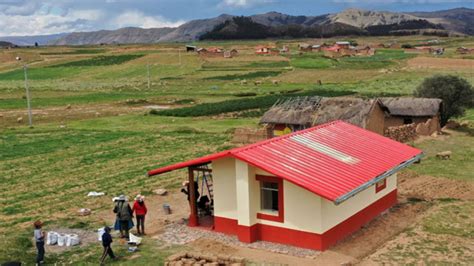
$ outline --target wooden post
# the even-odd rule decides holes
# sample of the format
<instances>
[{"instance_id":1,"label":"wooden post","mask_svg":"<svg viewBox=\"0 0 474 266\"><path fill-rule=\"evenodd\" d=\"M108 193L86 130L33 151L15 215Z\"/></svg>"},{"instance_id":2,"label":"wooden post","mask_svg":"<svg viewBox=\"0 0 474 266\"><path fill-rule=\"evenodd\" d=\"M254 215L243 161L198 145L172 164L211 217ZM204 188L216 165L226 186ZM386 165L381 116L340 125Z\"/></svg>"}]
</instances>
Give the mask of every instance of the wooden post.
<instances>
[{"instance_id":1,"label":"wooden post","mask_svg":"<svg viewBox=\"0 0 474 266\"><path fill-rule=\"evenodd\" d=\"M191 212L189 217L189 221L188 226L193 227L198 226L198 218L196 202L196 198L195 189L196 191L194 180L194 170L190 167L188 167L189 179L189 188L188 186L189 192L188 190L190 200L189 201Z\"/></svg>"}]
</instances>

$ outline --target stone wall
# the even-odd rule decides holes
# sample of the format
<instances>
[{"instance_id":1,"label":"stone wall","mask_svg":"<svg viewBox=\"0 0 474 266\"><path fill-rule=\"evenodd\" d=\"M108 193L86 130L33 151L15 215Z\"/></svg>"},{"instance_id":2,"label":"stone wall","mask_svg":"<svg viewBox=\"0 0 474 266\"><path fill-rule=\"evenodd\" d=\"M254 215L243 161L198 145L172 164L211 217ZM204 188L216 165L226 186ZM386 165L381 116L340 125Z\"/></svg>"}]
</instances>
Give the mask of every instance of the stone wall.
<instances>
[{"instance_id":1,"label":"stone wall","mask_svg":"<svg viewBox=\"0 0 474 266\"><path fill-rule=\"evenodd\" d=\"M250 144L265 140L269 138L268 133L268 131L264 128L260 129L242 128L237 128L234 132L233 138L232 139L232 143L243 144Z\"/></svg>"},{"instance_id":2,"label":"stone wall","mask_svg":"<svg viewBox=\"0 0 474 266\"><path fill-rule=\"evenodd\" d=\"M164 266L182 266L184 265L209 266L230 265L235 266L244 266L246 263L245 259L240 257L230 256L223 254L218 256L214 255L210 255L197 253L192 253L189 252L185 253L179 253L171 256L165 261Z\"/></svg>"},{"instance_id":3,"label":"stone wall","mask_svg":"<svg viewBox=\"0 0 474 266\"><path fill-rule=\"evenodd\" d=\"M415 123L411 123L413 124L409 124L400 126L389 127L385 130L384 135L385 136L397 141L402 142L407 142L412 140L416 138L417 134L416 132L416 128L417 128Z\"/></svg>"}]
</instances>

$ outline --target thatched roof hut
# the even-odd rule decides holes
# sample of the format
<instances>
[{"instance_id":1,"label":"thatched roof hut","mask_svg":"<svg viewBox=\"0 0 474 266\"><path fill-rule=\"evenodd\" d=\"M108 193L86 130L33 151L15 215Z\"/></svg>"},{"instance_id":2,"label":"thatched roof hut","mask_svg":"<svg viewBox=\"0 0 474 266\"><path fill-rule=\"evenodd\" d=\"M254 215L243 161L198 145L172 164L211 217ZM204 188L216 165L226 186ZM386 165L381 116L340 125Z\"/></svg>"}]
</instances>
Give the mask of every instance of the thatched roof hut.
<instances>
[{"instance_id":1,"label":"thatched roof hut","mask_svg":"<svg viewBox=\"0 0 474 266\"><path fill-rule=\"evenodd\" d=\"M314 97L297 97L279 101L263 115L260 121L261 124L278 124L295 125L307 127L337 120L342 120L361 127L366 127L369 114L377 100L366 100L358 98L344 97L337 97L325 98L316 96Z\"/></svg>"},{"instance_id":2,"label":"thatched roof hut","mask_svg":"<svg viewBox=\"0 0 474 266\"><path fill-rule=\"evenodd\" d=\"M360 127L366 128L369 117L370 112L373 108L377 101L378 100L367 100L359 98L341 97L336 97L332 98L323 98L320 103L318 110L314 116L313 125L323 124L329 122L337 120L342 120Z\"/></svg>"},{"instance_id":3,"label":"thatched roof hut","mask_svg":"<svg viewBox=\"0 0 474 266\"><path fill-rule=\"evenodd\" d=\"M399 116L422 117L432 117L437 115L440 113L442 106L442 100L434 98L416 98L405 97L401 98L380 98L382 104L388 111L391 116Z\"/></svg>"},{"instance_id":4,"label":"thatched roof hut","mask_svg":"<svg viewBox=\"0 0 474 266\"><path fill-rule=\"evenodd\" d=\"M313 117L314 113L317 109L322 98L318 96L311 97L296 97L288 99L278 100L262 117L260 121L261 124L286 124L290 125L311 126L314 119Z\"/></svg>"}]
</instances>

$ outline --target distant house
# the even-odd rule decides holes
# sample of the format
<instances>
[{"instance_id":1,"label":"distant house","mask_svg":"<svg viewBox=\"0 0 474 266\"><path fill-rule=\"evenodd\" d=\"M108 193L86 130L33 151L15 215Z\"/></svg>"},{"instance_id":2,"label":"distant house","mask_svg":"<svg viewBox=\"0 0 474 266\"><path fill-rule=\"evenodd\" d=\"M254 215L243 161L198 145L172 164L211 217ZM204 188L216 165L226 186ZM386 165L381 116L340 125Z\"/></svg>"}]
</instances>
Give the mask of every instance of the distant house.
<instances>
[{"instance_id":1,"label":"distant house","mask_svg":"<svg viewBox=\"0 0 474 266\"><path fill-rule=\"evenodd\" d=\"M346 97L335 97L327 98L315 96L313 97L298 97L292 98L278 102L263 115L259 124L265 124L269 132L269 136L278 136L305 129L317 125L337 120L342 120L382 135L384 131L383 123L384 119L384 110L378 100L366 100L358 98Z\"/></svg>"},{"instance_id":2,"label":"distant house","mask_svg":"<svg viewBox=\"0 0 474 266\"><path fill-rule=\"evenodd\" d=\"M280 55L281 54L285 54L290 52L290 50L289 46L285 45L279 50Z\"/></svg>"},{"instance_id":3,"label":"distant house","mask_svg":"<svg viewBox=\"0 0 474 266\"><path fill-rule=\"evenodd\" d=\"M198 48L197 46L190 45L186 45L185 48L186 48L186 52L197 52Z\"/></svg>"},{"instance_id":4,"label":"distant house","mask_svg":"<svg viewBox=\"0 0 474 266\"><path fill-rule=\"evenodd\" d=\"M350 48L351 44L350 42L346 41L339 41L334 44L340 48L346 49Z\"/></svg>"},{"instance_id":5,"label":"distant house","mask_svg":"<svg viewBox=\"0 0 474 266\"><path fill-rule=\"evenodd\" d=\"M231 49L233 50L224 51L224 58L231 58L238 55L238 51L235 49Z\"/></svg>"},{"instance_id":6,"label":"distant house","mask_svg":"<svg viewBox=\"0 0 474 266\"><path fill-rule=\"evenodd\" d=\"M270 54L274 48L269 46L265 46L259 45L261 46L256 46L255 49L255 53L258 54Z\"/></svg>"},{"instance_id":7,"label":"distant house","mask_svg":"<svg viewBox=\"0 0 474 266\"><path fill-rule=\"evenodd\" d=\"M424 46L417 46L413 48L409 48L405 49L405 52L408 53L421 53L430 54L441 55L444 53L445 49L442 47Z\"/></svg>"},{"instance_id":8,"label":"distant house","mask_svg":"<svg viewBox=\"0 0 474 266\"><path fill-rule=\"evenodd\" d=\"M197 51L200 55L205 56L211 56L209 57L218 56L223 56L224 52L224 49L216 47L210 47L206 48L199 48Z\"/></svg>"},{"instance_id":9,"label":"distant house","mask_svg":"<svg viewBox=\"0 0 474 266\"><path fill-rule=\"evenodd\" d=\"M460 47L456 49L456 52L459 54L469 54L474 53L474 48Z\"/></svg>"},{"instance_id":10,"label":"distant house","mask_svg":"<svg viewBox=\"0 0 474 266\"><path fill-rule=\"evenodd\" d=\"M371 46L366 46L362 47L356 47L354 48L355 52L355 55L360 56L371 56L375 55L376 51L375 49L370 47Z\"/></svg>"},{"instance_id":11,"label":"distant house","mask_svg":"<svg viewBox=\"0 0 474 266\"><path fill-rule=\"evenodd\" d=\"M434 98L417 98L405 97L395 98L389 97L391 98L380 98L380 101L387 112L384 122L384 131L391 127L395 127L410 124L415 124L418 128L417 133L420 135L430 135L440 130L440 116L442 109L442 100Z\"/></svg>"},{"instance_id":12,"label":"distant house","mask_svg":"<svg viewBox=\"0 0 474 266\"><path fill-rule=\"evenodd\" d=\"M298 48L300 51L309 52L316 52L321 50L321 45L315 44L300 43L298 46Z\"/></svg>"}]
</instances>

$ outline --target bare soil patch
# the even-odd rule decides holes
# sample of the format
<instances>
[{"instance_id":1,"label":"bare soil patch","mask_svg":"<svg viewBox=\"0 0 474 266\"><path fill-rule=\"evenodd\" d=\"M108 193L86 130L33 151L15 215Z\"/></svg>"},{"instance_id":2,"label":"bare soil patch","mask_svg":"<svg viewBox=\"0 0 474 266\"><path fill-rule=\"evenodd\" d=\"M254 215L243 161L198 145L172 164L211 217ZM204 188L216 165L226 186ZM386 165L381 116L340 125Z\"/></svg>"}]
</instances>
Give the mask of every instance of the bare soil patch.
<instances>
[{"instance_id":1,"label":"bare soil patch","mask_svg":"<svg viewBox=\"0 0 474 266\"><path fill-rule=\"evenodd\" d=\"M408 67L413 68L422 68L437 69L448 70L463 71L470 72L474 71L474 60L468 59L460 59L444 58L422 57L417 57L412 59L408 60Z\"/></svg>"},{"instance_id":2,"label":"bare soil patch","mask_svg":"<svg viewBox=\"0 0 474 266\"><path fill-rule=\"evenodd\" d=\"M400 194L406 197L418 198L424 200L447 199L470 200L474 200L474 183L472 182L448 179L429 176L424 176L416 175L414 172L409 171L399 174L398 178L399 185L398 190Z\"/></svg>"}]
</instances>

